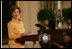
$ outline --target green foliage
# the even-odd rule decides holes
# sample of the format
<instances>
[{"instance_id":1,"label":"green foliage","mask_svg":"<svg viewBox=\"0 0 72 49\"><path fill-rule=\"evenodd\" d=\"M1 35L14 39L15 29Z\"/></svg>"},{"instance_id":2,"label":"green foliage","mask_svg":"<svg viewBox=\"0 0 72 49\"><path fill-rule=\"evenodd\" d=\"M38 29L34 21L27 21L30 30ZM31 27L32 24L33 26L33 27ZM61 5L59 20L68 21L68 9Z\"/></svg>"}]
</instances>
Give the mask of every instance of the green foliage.
<instances>
[{"instance_id":1,"label":"green foliage","mask_svg":"<svg viewBox=\"0 0 72 49\"><path fill-rule=\"evenodd\" d=\"M55 20L54 12L51 10L45 9L43 9L39 11L38 14L38 20L42 21L46 19L49 20L53 20L51 21Z\"/></svg>"},{"instance_id":2,"label":"green foliage","mask_svg":"<svg viewBox=\"0 0 72 49\"><path fill-rule=\"evenodd\" d=\"M63 9L63 13L64 21L69 20L67 19L71 19L71 8L67 8L69 9Z\"/></svg>"}]
</instances>

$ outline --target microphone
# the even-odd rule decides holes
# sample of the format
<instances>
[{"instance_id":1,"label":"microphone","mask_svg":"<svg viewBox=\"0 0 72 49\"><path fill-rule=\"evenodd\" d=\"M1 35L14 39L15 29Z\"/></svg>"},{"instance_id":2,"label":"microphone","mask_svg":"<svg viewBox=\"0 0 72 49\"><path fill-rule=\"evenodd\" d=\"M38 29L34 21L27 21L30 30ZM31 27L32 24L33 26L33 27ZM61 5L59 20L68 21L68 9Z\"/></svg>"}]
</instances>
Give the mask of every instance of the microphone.
<instances>
[{"instance_id":1,"label":"microphone","mask_svg":"<svg viewBox=\"0 0 72 49\"><path fill-rule=\"evenodd\" d=\"M35 26L40 28L41 29L47 29L45 27L39 24L35 24Z\"/></svg>"}]
</instances>

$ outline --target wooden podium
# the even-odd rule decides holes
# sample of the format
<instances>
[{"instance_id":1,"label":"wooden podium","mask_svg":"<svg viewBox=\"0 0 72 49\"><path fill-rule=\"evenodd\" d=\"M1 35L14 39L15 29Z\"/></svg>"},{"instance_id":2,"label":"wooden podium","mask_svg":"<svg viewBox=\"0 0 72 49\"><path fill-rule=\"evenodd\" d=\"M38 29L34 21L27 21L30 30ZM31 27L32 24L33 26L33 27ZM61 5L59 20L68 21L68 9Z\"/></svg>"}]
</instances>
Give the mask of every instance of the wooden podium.
<instances>
[{"instance_id":1,"label":"wooden podium","mask_svg":"<svg viewBox=\"0 0 72 49\"><path fill-rule=\"evenodd\" d=\"M45 44L41 41L39 42L42 48L48 47L46 48L52 48L52 46L54 42L59 43L59 44L63 42L62 37L63 37L62 33L63 35L63 32L67 32L71 33L71 30L65 30L67 29L63 30L53 30L55 31L50 30L44 31L48 33L46 34L48 34L52 37L49 38L51 38L50 42L49 40L47 44ZM36 41L39 41L39 35L37 34L32 35L34 34L30 35L20 37L22 38L17 39L17 42L20 43L25 44L25 41L33 41L34 45L34 48L36 48L35 45L36 45Z\"/></svg>"}]
</instances>

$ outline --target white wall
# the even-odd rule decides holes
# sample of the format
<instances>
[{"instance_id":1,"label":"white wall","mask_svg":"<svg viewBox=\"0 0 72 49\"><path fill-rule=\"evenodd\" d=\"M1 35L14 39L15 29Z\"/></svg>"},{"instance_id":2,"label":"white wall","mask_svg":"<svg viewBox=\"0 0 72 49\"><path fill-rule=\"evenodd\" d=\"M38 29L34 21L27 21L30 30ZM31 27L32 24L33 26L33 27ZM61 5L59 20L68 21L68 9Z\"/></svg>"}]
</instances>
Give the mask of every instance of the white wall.
<instances>
[{"instance_id":1,"label":"white wall","mask_svg":"<svg viewBox=\"0 0 72 49\"><path fill-rule=\"evenodd\" d=\"M36 33L37 31L37 27L35 25L37 22L37 14L39 10L39 1L21 1L21 13L22 11L21 16L22 20L24 23L25 28L26 32L24 33L28 33L31 29L33 33Z\"/></svg>"},{"instance_id":2,"label":"white wall","mask_svg":"<svg viewBox=\"0 0 72 49\"><path fill-rule=\"evenodd\" d=\"M37 14L39 10L39 1L21 1L21 8L20 6L21 10L21 16L22 20L24 23L25 28L26 32L24 33L28 33L31 29L33 33L37 33L37 27L35 25L37 22L38 24L37 19ZM26 48L33 48L33 42L31 41L26 41L25 44ZM39 42L37 40L36 45L37 46L35 47L40 48Z\"/></svg>"}]
</instances>

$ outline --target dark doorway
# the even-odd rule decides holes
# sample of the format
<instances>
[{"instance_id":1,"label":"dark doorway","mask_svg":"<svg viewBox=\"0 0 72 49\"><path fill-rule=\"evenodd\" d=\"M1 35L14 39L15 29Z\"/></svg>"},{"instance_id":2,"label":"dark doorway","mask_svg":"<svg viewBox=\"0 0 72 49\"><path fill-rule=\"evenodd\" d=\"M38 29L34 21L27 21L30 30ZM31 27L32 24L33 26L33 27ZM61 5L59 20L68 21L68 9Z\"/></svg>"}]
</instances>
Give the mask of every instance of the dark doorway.
<instances>
[{"instance_id":1,"label":"dark doorway","mask_svg":"<svg viewBox=\"0 0 72 49\"><path fill-rule=\"evenodd\" d=\"M8 43L6 41L8 38L8 33L7 28L7 24L9 21L10 17L8 16L10 16L9 13L9 1L3 1L2 4L2 44Z\"/></svg>"},{"instance_id":2,"label":"dark doorway","mask_svg":"<svg viewBox=\"0 0 72 49\"><path fill-rule=\"evenodd\" d=\"M14 1L2 1L2 44L7 44L8 42L8 33L7 24L11 19L12 18L10 14L9 13L11 4L12 5L16 5L13 3L17 3Z\"/></svg>"}]
</instances>

